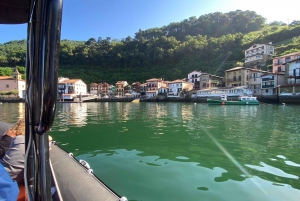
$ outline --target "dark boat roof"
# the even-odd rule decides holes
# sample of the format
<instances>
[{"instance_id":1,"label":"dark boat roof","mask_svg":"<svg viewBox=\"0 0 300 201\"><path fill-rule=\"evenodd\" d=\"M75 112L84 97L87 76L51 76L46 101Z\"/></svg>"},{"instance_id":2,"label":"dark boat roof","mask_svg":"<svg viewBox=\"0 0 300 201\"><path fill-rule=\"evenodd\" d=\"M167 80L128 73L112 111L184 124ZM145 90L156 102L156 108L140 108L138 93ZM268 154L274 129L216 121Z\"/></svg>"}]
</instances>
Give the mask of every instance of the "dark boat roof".
<instances>
[{"instance_id":1,"label":"dark boat roof","mask_svg":"<svg viewBox=\"0 0 300 201\"><path fill-rule=\"evenodd\" d=\"M19 24L28 23L29 21L29 13L31 2L33 0L0 0L0 24Z\"/></svg>"}]
</instances>

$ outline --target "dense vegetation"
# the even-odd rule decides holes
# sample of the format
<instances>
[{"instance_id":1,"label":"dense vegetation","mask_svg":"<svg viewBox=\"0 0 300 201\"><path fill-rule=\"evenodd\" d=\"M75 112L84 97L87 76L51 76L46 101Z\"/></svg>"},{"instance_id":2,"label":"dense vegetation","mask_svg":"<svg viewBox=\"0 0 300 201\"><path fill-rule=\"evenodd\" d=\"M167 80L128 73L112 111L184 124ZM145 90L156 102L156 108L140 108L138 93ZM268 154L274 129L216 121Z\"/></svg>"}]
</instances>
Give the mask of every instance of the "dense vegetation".
<instances>
[{"instance_id":1,"label":"dense vegetation","mask_svg":"<svg viewBox=\"0 0 300 201\"><path fill-rule=\"evenodd\" d=\"M120 80L126 80L130 83L137 81L143 82L147 79L154 77L162 77L166 80L172 80L180 78L185 78L190 71L197 70L213 74L217 71L216 75L225 75L223 71L238 65L243 65L244 57L244 50L248 48L255 43L266 43L273 42L276 46L276 54L278 55L295 51L300 51L300 21L294 21L288 26L281 22L273 22L267 25L264 18L252 11L242 11L238 10L227 13L222 13L218 12L200 16L199 18L191 17L180 22L170 24L160 28L153 28L145 30L140 30L136 33L134 38L129 36L120 40L112 39L108 37L104 39L100 37L98 39L92 38L85 42L79 41L61 40L59 75L74 78L80 78L88 84L92 82L103 82L114 83ZM26 40L21 41L11 41L0 45L0 66L9 66L24 65L25 61L25 50ZM222 64L227 57L226 62Z\"/></svg>"}]
</instances>

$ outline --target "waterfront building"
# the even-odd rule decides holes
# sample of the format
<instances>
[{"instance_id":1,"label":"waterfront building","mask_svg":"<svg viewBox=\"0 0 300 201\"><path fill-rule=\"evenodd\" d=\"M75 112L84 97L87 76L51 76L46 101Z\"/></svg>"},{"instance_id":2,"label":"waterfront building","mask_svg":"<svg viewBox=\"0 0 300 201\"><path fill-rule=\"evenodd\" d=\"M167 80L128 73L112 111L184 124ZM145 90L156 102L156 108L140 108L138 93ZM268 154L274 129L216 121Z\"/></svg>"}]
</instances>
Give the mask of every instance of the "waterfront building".
<instances>
[{"instance_id":1,"label":"waterfront building","mask_svg":"<svg viewBox=\"0 0 300 201\"><path fill-rule=\"evenodd\" d=\"M300 54L299 54L297 59L295 59L285 63L286 73L286 83L289 84L300 84Z\"/></svg>"},{"instance_id":2,"label":"waterfront building","mask_svg":"<svg viewBox=\"0 0 300 201\"><path fill-rule=\"evenodd\" d=\"M108 85L107 94L110 95L116 94L116 87L113 85Z\"/></svg>"},{"instance_id":3,"label":"waterfront building","mask_svg":"<svg viewBox=\"0 0 300 201\"><path fill-rule=\"evenodd\" d=\"M193 84L193 88L197 90L200 89L200 75L203 73L200 71L193 71L189 73L188 76L188 82Z\"/></svg>"},{"instance_id":4,"label":"waterfront building","mask_svg":"<svg viewBox=\"0 0 300 201\"><path fill-rule=\"evenodd\" d=\"M98 84L96 83L91 83L90 86L90 94L95 95L99 95L98 90Z\"/></svg>"},{"instance_id":5,"label":"waterfront building","mask_svg":"<svg viewBox=\"0 0 300 201\"><path fill-rule=\"evenodd\" d=\"M224 77L220 77L220 76L213 75L206 73L202 73L199 78L200 82L199 80L199 87L200 91L202 89L214 88L218 87L222 87L224 86L223 82L224 84Z\"/></svg>"},{"instance_id":6,"label":"waterfront building","mask_svg":"<svg viewBox=\"0 0 300 201\"><path fill-rule=\"evenodd\" d=\"M279 94L278 87L278 86L283 85L285 81L284 80L284 75L279 73L274 73L270 72L261 76L261 90L260 95L262 100L277 100L278 92ZM254 89L254 91L256 90L258 89Z\"/></svg>"},{"instance_id":7,"label":"waterfront building","mask_svg":"<svg viewBox=\"0 0 300 201\"><path fill-rule=\"evenodd\" d=\"M245 87L246 86L240 86L236 87L225 87L213 88L209 88L205 89L197 90L197 94L196 97L199 98L221 98L222 95L225 95L229 97L237 97L246 95L251 96L253 95L253 90Z\"/></svg>"},{"instance_id":8,"label":"waterfront building","mask_svg":"<svg viewBox=\"0 0 300 201\"><path fill-rule=\"evenodd\" d=\"M26 83L24 79L23 81L21 74L19 73L17 68L15 68L15 70L12 75L13 76L0 76L0 91L4 91L6 92L15 90L19 93L17 93L17 98L25 98L25 91Z\"/></svg>"},{"instance_id":9,"label":"waterfront building","mask_svg":"<svg viewBox=\"0 0 300 201\"><path fill-rule=\"evenodd\" d=\"M158 93L159 95L163 95L167 96L168 92L168 87L164 86L163 86L158 89Z\"/></svg>"},{"instance_id":10,"label":"waterfront building","mask_svg":"<svg viewBox=\"0 0 300 201\"><path fill-rule=\"evenodd\" d=\"M126 85L124 88L124 95L129 96L127 95L132 94L133 90L132 92L132 88L131 85Z\"/></svg>"},{"instance_id":11,"label":"waterfront building","mask_svg":"<svg viewBox=\"0 0 300 201\"><path fill-rule=\"evenodd\" d=\"M108 83L104 82L105 83L91 83L90 86L90 94L97 95L97 96L99 95L103 95L103 96L108 94L108 90L110 85Z\"/></svg>"},{"instance_id":12,"label":"waterfront building","mask_svg":"<svg viewBox=\"0 0 300 201\"><path fill-rule=\"evenodd\" d=\"M146 96L147 83L144 83L140 85L140 94L142 97Z\"/></svg>"},{"instance_id":13,"label":"waterfront building","mask_svg":"<svg viewBox=\"0 0 300 201\"><path fill-rule=\"evenodd\" d=\"M249 83L249 88L253 90L253 95L257 97L261 96L262 92L261 91L262 81L262 77L263 75L269 73L266 71L260 70L255 67L254 69L248 69Z\"/></svg>"},{"instance_id":14,"label":"waterfront building","mask_svg":"<svg viewBox=\"0 0 300 201\"><path fill-rule=\"evenodd\" d=\"M58 91L59 97L57 98L64 99L70 99L70 100L79 95L86 95L87 93L87 85L80 79L67 79L69 80L65 80L58 83Z\"/></svg>"},{"instance_id":15,"label":"waterfront building","mask_svg":"<svg viewBox=\"0 0 300 201\"><path fill-rule=\"evenodd\" d=\"M279 87L278 91L278 95L285 96L286 96L287 100L288 98L300 101L300 97L298 97L300 94L300 58L298 58L283 64L285 67L285 69L284 84L281 84L277 87Z\"/></svg>"},{"instance_id":16,"label":"waterfront building","mask_svg":"<svg viewBox=\"0 0 300 201\"><path fill-rule=\"evenodd\" d=\"M226 87L233 87L242 86L249 87L249 82L250 70L249 68L241 67L236 67L225 71L225 75Z\"/></svg>"},{"instance_id":17,"label":"waterfront building","mask_svg":"<svg viewBox=\"0 0 300 201\"><path fill-rule=\"evenodd\" d=\"M141 83L139 82L136 82L132 83L131 87L132 85L132 91L136 93L140 94L141 90L140 92L140 87Z\"/></svg>"},{"instance_id":18,"label":"waterfront building","mask_svg":"<svg viewBox=\"0 0 300 201\"><path fill-rule=\"evenodd\" d=\"M116 95L119 97L124 97L124 93L125 95L124 91L124 87L128 85L127 81L118 81L116 84Z\"/></svg>"},{"instance_id":19,"label":"waterfront building","mask_svg":"<svg viewBox=\"0 0 300 201\"><path fill-rule=\"evenodd\" d=\"M153 79L146 80L146 96L147 98L151 98L156 97L158 93L158 89L162 87L163 86L167 86L167 85L163 80L162 78L151 78Z\"/></svg>"},{"instance_id":20,"label":"waterfront building","mask_svg":"<svg viewBox=\"0 0 300 201\"><path fill-rule=\"evenodd\" d=\"M259 66L265 65L268 60L272 58L271 57L274 53L274 45L271 43L267 44L255 44L245 50L245 65L246 67Z\"/></svg>"},{"instance_id":21,"label":"waterfront building","mask_svg":"<svg viewBox=\"0 0 300 201\"><path fill-rule=\"evenodd\" d=\"M297 59L300 58L300 52L295 52L293 53L292 53L280 56L273 59L273 73L281 73L285 74L286 69L285 68L285 64Z\"/></svg>"},{"instance_id":22,"label":"waterfront building","mask_svg":"<svg viewBox=\"0 0 300 201\"><path fill-rule=\"evenodd\" d=\"M192 83L187 82L184 80L175 80L173 81L168 83L168 92L167 96L170 97L180 97L181 92L184 90L187 92L188 91L192 90L194 86L193 85Z\"/></svg>"}]
</instances>

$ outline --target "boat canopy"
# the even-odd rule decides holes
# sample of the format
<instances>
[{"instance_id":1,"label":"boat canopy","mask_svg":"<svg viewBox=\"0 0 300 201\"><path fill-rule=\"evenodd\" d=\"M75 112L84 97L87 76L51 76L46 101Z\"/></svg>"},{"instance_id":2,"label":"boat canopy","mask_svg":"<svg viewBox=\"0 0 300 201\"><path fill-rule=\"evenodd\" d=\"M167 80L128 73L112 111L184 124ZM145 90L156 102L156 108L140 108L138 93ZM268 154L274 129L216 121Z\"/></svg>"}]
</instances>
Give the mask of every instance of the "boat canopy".
<instances>
[{"instance_id":1,"label":"boat canopy","mask_svg":"<svg viewBox=\"0 0 300 201\"><path fill-rule=\"evenodd\" d=\"M32 1L33 0L0 0L0 24L19 24L28 23L29 21L30 13L30 9Z\"/></svg>"}]
</instances>

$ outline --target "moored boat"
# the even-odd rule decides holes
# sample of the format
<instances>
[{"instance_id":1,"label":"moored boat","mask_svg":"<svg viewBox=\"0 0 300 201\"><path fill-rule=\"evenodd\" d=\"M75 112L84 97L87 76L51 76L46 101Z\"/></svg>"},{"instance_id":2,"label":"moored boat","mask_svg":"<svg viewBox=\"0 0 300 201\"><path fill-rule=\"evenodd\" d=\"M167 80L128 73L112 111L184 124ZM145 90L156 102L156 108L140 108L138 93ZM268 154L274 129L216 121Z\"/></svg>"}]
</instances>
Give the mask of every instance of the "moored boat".
<instances>
[{"instance_id":1,"label":"moored boat","mask_svg":"<svg viewBox=\"0 0 300 201\"><path fill-rule=\"evenodd\" d=\"M221 98L221 100L207 99L207 103L210 105L259 105L260 103L257 99L256 97L248 96L241 96L240 95L239 100L235 101L227 100L227 96L226 95L222 95Z\"/></svg>"}]
</instances>

